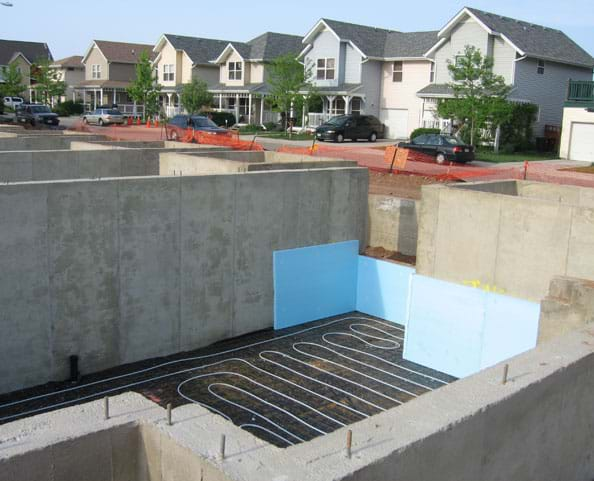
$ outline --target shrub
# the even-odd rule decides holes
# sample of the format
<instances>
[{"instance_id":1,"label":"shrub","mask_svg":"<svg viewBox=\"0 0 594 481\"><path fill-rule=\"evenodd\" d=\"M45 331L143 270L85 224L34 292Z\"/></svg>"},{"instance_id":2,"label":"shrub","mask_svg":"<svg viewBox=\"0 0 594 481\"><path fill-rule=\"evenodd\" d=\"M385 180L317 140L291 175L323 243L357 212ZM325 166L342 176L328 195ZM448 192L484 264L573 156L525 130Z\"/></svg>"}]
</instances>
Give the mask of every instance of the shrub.
<instances>
[{"instance_id":1,"label":"shrub","mask_svg":"<svg viewBox=\"0 0 594 481\"><path fill-rule=\"evenodd\" d=\"M71 100L66 101L58 104L52 110L60 116L82 115L84 109L83 104L79 102L75 102Z\"/></svg>"},{"instance_id":2,"label":"shrub","mask_svg":"<svg viewBox=\"0 0 594 481\"><path fill-rule=\"evenodd\" d=\"M264 125L265 129L268 131L282 130L282 128L278 123L272 122L266 122Z\"/></svg>"},{"instance_id":3,"label":"shrub","mask_svg":"<svg viewBox=\"0 0 594 481\"><path fill-rule=\"evenodd\" d=\"M265 130L260 125L254 124L248 124L250 125L243 126L239 129L240 133L253 133Z\"/></svg>"},{"instance_id":4,"label":"shrub","mask_svg":"<svg viewBox=\"0 0 594 481\"><path fill-rule=\"evenodd\" d=\"M201 112L200 115L206 116L210 116L213 122L219 126L226 127L230 127L236 124L236 120L235 116L231 113L227 112Z\"/></svg>"},{"instance_id":5,"label":"shrub","mask_svg":"<svg viewBox=\"0 0 594 481\"><path fill-rule=\"evenodd\" d=\"M417 128L411 133L410 138L411 140L421 135L434 134L440 134L440 129L434 128Z\"/></svg>"},{"instance_id":6,"label":"shrub","mask_svg":"<svg viewBox=\"0 0 594 481\"><path fill-rule=\"evenodd\" d=\"M538 108L536 105L527 103L513 104L513 113L509 121L501 125L501 132L500 145L512 145L515 151L526 151L534 148L533 129L533 125L536 119Z\"/></svg>"}]
</instances>

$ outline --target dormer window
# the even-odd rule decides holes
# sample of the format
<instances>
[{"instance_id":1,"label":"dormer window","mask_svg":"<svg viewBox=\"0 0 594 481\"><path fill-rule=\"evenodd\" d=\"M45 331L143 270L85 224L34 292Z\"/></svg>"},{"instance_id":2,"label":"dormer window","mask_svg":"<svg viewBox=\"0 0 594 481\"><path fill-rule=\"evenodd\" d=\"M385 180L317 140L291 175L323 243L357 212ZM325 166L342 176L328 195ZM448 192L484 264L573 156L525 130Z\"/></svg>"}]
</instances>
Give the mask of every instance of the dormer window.
<instances>
[{"instance_id":1,"label":"dormer window","mask_svg":"<svg viewBox=\"0 0 594 481\"><path fill-rule=\"evenodd\" d=\"M242 62L229 62L228 65L228 79L231 80L242 80Z\"/></svg>"},{"instance_id":2,"label":"dormer window","mask_svg":"<svg viewBox=\"0 0 594 481\"><path fill-rule=\"evenodd\" d=\"M317 61L316 79L321 80L333 80L335 77L335 58L320 58Z\"/></svg>"},{"instance_id":3,"label":"dormer window","mask_svg":"<svg viewBox=\"0 0 594 481\"><path fill-rule=\"evenodd\" d=\"M430 71L430 83L434 83L435 81L435 62L431 62Z\"/></svg>"},{"instance_id":4,"label":"dormer window","mask_svg":"<svg viewBox=\"0 0 594 481\"><path fill-rule=\"evenodd\" d=\"M172 64L167 64L163 65L163 81L165 82L170 81L174 81L175 80L175 76L174 65Z\"/></svg>"},{"instance_id":5,"label":"dormer window","mask_svg":"<svg viewBox=\"0 0 594 481\"><path fill-rule=\"evenodd\" d=\"M101 65L97 64L93 64L92 67L92 79L101 79Z\"/></svg>"},{"instance_id":6,"label":"dormer window","mask_svg":"<svg viewBox=\"0 0 594 481\"><path fill-rule=\"evenodd\" d=\"M402 82L403 78L403 62L401 61L396 61L394 62L393 63L393 82Z\"/></svg>"},{"instance_id":7,"label":"dormer window","mask_svg":"<svg viewBox=\"0 0 594 481\"><path fill-rule=\"evenodd\" d=\"M543 60L538 60L537 63L537 74L542 75L544 75L545 71L545 61Z\"/></svg>"}]
</instances>

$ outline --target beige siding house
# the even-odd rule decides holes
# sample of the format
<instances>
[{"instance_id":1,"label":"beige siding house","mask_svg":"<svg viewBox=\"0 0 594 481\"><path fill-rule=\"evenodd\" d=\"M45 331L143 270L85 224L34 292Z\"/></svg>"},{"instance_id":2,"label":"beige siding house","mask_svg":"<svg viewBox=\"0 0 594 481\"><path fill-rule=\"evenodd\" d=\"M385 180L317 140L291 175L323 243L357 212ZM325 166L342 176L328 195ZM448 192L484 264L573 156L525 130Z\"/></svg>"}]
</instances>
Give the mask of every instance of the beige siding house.
<instances>
[{"instance_id":1,"label":"beige siding house","mask_svg":"<svg viewBox=\"0 0 594 481\"><path fill-rule=\"evenodd\" d=\"M61 103L67 100L78 101L83 99L76 93L75 87L85 80L85 67L82 62L83 56L71 56L55 61L51 66L55 71L57 75L57 79L64 82L66 86L66 90L59 100Z\"/></svg>"},{"instance_id":2,"label":"beige siding house","mask_svg":"<svg viewBox=\"0 0 594 481\"><path fill-rule=\"evenodd\" d=\"M152 61L153 57L152 45L95 40L85 54L82 60L84 67L84 79L76 85L74 89L76 93L90 110L102 105L116 105L125 114L142 115L142 106L136 106L129 97L126 90L135 77L135 69L142 52L147 52Z\"/></svg>"}]
</instances>

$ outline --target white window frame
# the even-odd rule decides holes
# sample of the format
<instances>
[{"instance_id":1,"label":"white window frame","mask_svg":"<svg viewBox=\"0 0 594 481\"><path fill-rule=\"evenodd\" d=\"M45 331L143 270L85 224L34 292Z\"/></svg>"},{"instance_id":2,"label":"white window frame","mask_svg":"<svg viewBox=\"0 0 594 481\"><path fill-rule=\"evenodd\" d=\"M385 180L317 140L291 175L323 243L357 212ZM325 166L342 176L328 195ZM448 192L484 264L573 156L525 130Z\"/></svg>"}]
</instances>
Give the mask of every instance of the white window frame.
<instances>
[{"instance_id":1,"label":"white window frame","mask_svg":"<svg viewBox=\"0 0 594 481\"><path fill-rule=\"evenodd\" d=\"M392 65L392 81L395 83L401 83L403 80L403 62L401 61L394 61Z\"/></svg>"},{"instance_id":2,"label":"white window frame","mask_svg":"<svg viewBox=\"0 0 594 481\"><path fill-rule=\"evenodd\" d=\"M336 76L336 58L327 57L325 58L318 58L316 64L316 80L334 80ZM328 64L331 63L331 66Z\"/></svg>"},{"instance_id":3,"label":"white window frame","mask_svg":"<svg viewBox=\"0 0 594 481\"><path fill-rule=\"evenodd\" d=\"M166 82L171 82L175 81L175 73L174 64L164 64L163 67L163 81Z\"/></svg>"},{"instance_id":4,"label":"white window frame","mask_svg":"<svg viewBox=\"0 0 594 481\"><path fill-rule=\"evenodd\" d=\"M92 79L101 79L101 65L99 64L93 64L92 67Z\"/></svg>"},{"instance_id":5,"label":"white window frame","mask_svg":"<svg viewBox=\"0 0 594 481\"><path fill-rule=\"evenodd\" d=\"M537 74L540 75L544 75L545 73L545 61L541 59L537 59Z\"/></svg>"},{"instance_id":6,"label":"white window frame","mask_svg":"<svg viewBox=\"0 0 594 481\"><path fill-rule=\"evenodd\" d=\"M242 80L243 64L243 62L229 62L228 65L228 79L231 80Z\"/></svg>"}]
</instances>

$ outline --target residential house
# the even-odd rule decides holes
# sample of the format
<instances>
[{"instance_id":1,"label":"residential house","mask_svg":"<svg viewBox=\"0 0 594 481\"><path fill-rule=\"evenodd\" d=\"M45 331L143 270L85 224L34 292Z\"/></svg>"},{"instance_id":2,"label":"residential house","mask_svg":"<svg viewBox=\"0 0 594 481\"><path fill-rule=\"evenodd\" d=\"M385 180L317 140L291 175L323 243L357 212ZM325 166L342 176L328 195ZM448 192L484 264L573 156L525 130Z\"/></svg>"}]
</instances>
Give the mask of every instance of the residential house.
<instances>
[{"instance_id":1,"label":"residential house","mask_svg":"<svg viewBox=\"0 0 594 481\"><path fill-rule=\"evenodd\" d=\"M272 112L265 102L266 96L270 94L270 87L267 81L269 73L269 62L279 57L288 54L296 56L301 49L301 37L271 32L267 32L245 43L237 42L230 42L220 53L213 62L219 66L219 83L210 89L216 96L215 104L220 111L228 111L234 114L239 123L256 124L263 124L267 122L276 122L279 116L277 112Z\"/></svg>"},{"instance_id":2,"label":"residential house","mask_svg":"<svg viewBox=\"0 0 594 481\"><path fill-rule=\"evenodd\" d=\"M85 80L85 67L82 62L83 58L82 56L71 56L53 62L51 66L56 72L58 80L65 82L66 90L59 100L61 102L68 100L76 101L81 99L77 97L75 89L77 85L78 85Z\"/></svg>"},{"instance_id":3,"label":"residential house","mask_svg":"<svg viewBox=\"0 0 594 481\"><path fill-rule=\"evenodd\" d=\"M493 71L502 76L513 88L508 99L518 102L529 102L538 106L538 115L534 130L535 136L543 136L546 125L561 127L563 108L569 80L592 80L594 60L589 54L562 32L558 30L466 7L462 10L439 31L436 44L425 55L435 62L435 80L417 93L425 101L422 116L424 126L438 125L433 112L438 98L451 97L452 93L446 84L451 81L447 63L463 52L465 45L474 45L485 55L491 56L494 62Z\"/></svg>"},{"instance_id":4,"label":"residential house","mask_svg":"<svg viewBox=\"0 0 594 481\"><path fill-rule=\"evenodd\" d=\"M85 68L84 80L79 83L75 88L88 108L96 108L100 105L117 105L122 113L137 114L142 115L142 106L136 106L127 93L127 89L136 76L136 67L142 52L147 52L152 61L153 57L153 45L95 40L88 49L82 60Z\"/></svg>"},{"instance_id":5,"label":"residential house","mask_svg":"<svg viewBox=\"0 0 594 481\"><path fill-rule=\"evenodd\" d=\"M513 101L534 103L540 108L534 134L541 136L546 125L560 126L568 79L591 80L594 61L591 56L560 31L465 7L438 32L400 32L325 19L321 19L303 39L305 47L300 56L306 66L313 66L313 82L323 96L323 112L310 115L309 124L315 126L332 115L348 113L364 113L377 116L386 125L388 138L404 138L417 127L448 127L448 122L437 118L435 111L438 100L454 95L447 84L451 82L448 64L464 51L465 45L473 45L494 59L494 72L501 75L513 88L509 98Z\"/></svg>"},{"instance_id":6,"label":"residential house","mask_svg":"<svg viewBox=\"0 0 594 481\"><path fill-rule=\"evenodd\" d=\"M219 83L219 66L211 62L229 45L229 40L220 40L192 37L170 34L163 34L158 41L153 50L155 58L154 63L162 89L162 95L161 102L168 117L170 117L181 112L180 96L182 85L191 82L193 78L199 78L205 81L210 88Z\"/></svg>"},{"instance_id":7,"label":"residential house","mask_svg":"<svg viewBox=\"0 0 594 481\"><path fill-rule=\"evenodd\" d=\"M568 85L567 94L567 98L564 107L563 116L562 133L560 141L560 158L581 161L594 162L594 81L590 80L570 80Z\"/></svg>"},{"instance_id":8,"label":"residential house","mask_svg":"<svg viewBox=\"0 0 594 481\"><path fill-rule=\"evenodd\" d=\"M16 64L22 76L22 81L26 88L22 96L29 101L35 98L34 92L31 86L31 67L36 63L43 60L54 60L49 48L46 43L6 40L0 39L0 83L3 82L2 72L12 64Z\"/></svg>"}]
</instances>

